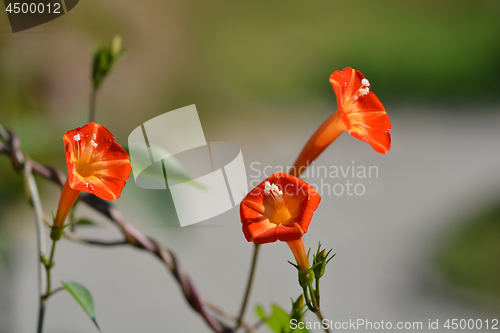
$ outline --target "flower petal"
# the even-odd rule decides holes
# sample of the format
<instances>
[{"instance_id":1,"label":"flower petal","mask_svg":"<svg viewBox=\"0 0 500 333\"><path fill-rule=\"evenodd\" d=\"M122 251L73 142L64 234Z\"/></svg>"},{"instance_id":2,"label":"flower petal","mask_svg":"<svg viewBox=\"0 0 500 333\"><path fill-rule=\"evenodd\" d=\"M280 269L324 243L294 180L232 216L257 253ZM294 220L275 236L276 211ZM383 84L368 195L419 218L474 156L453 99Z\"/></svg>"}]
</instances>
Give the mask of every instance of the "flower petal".
<instances>
[{"instance_id":1,"label":"flower petal","mask_svg":"<svg viewBox=\"0 0 500 333\"><path fill-rule=\"evenodd\" d=\"M302 180L285 173L275 173L269 177L251 191L242 201L240 207L240 215L242 224L242 228L247 241L252 241L256 244L260 244L278 241L288 241L300 239L304 233L306 233L314 212L318 206L321 199L320 195L313 187ZM285 208L291 217L285 223L285 219L276 219L278 212L274 206L272 196L265 193L264 189L267 182L274 184L283 192L282 197Z\"/></svg>"},{"instance_id":2,"label":"flower petal","mask_svg":"<svg viewBox=\"0 0 500 333\"><path fill-rule=\"evenodd\" d=\"M355 94L361 85L361 79L355 81L356 71L350 67L346 67L341 71L336 71L331 75L329 80L332 85L334 91L337 98L337 107L342 119L346 126L349 130L349 122L346 117L346 113L343 107L351 100L352 100Z\"/></svg>"},{"instance_id":3,"label":"flower petal","mask_svg":"<svg viewBox=\"0 0 500 333\"><path fill-rule=\"evenodd\" d=\"M276 229L277 229L276 225L273 225L271 229L270 227L269 229L262 232L255 232L255 236L253 236L253 240L252 241L256 244L263 244L277 241L278 239L276 233Z\"/></svg>"},{"instance_id":4,"label":"flower petal","mask_svg":"<svg viewBox=\"0 0 500 333\"><path fill-rule=\"evenodd\" d=\"M114 200L120 197L122 191L130 174L131 166L128 154L118 143L114 142L114 137L108 129L101 125L92 122L86 125L67 132L64 135L65 150L69 185L74 189L92 193L105 200Z\"/></svg>"},{"instance_id":5,"label":"flower petal","mask_svg":"<svg viewBox=\"0 0 500 333\"><path fill-rule=\"evenodd\" d=\"M124 187L127 181L111 177L92 177L91 182L94 188L90 192L101 198L105 200L112 201L119 198Z\"/></svg>"},{"instance_id":6,"label":"flower petal","mask_svg":"<svg viewBox=\"0 0 500 333\"><path fill-rule=\"evenodd\" d=\"M340 71L335 71L330 77L330 81L337 97L337 104L339 112L348 132L354 137L363 141L367 142L378 152L384 154L390 150L390 145L391 141L390 134L391 126L389 118L382 103L370 89L369 82L366 86L362 84L362 80L366 79L361 72L348 67ZM361 93L362 89L368 89Z\"/></svg>"},{"instance_id":7,"label":"flower petal","mask_svg":"<svg viewBox=\"0 0 500 333\"><path fill-rule=\"evenodd\" d=\"M384 112L368 112L366 113L353 113L348 117L351 121L351 128L349 132L352 136L358 139L369 143L375 151L384 154L389 151L391 142L390 130L391 126L388 115Z\"/></svg>"},{"instance_id":8,"label":"flower petal","mask_svg":"<svg viewBox=\"0 0 500 333\"><path fill-rule=\"evenodd\" d=\"M293 226L287 226L279 225L276 229L276 233L278 240L286 242L300 239L303 235L305 232L296 224L291 225Z\"/></svg>"}]
</instances>

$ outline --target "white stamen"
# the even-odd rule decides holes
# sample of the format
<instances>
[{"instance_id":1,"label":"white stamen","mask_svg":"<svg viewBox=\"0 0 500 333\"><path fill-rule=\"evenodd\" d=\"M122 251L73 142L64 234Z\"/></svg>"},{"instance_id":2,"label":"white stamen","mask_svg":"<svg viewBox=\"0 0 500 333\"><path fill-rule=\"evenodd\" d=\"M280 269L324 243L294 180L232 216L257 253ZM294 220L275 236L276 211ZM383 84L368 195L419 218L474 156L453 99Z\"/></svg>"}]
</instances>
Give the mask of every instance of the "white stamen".
<instances>
[{"instance_id":1,"label":"white stamen","mask_svg":"<svg viewBox=\"0 0 500 333\"><path fill-rule=\"evenodd\" d=\"M265 187L264 191L266 195L267 194L282 195L283 193L276 184L272 184L268 181L265 182Z\"/></svg>"},{"instance_id":2,"label":"white stamen","mask_svg":"<svg viewBox=\"0 0 500 333\"><path fill-rule=\"evenodd\" d=\"M360 87L359 92L360 96L364 96L370 92L366 89L362 88L361 89Z\"/></svg>"},{"instance_id":3,"label":"white stamen","mask_svg":"<svg viewBox=\"0 0 500 333\"><path fill-rule=\"evenodd\" d=\"M93 139L96 140L96 134L93 134Z\"/></svg>"},{"instance_id":4,"label":"white stamen","mask_svg":"<svg viewBox=\"0 0 500 333\"><path fill-rule=\"evenodd\" d=\"M370 85L369 81L365 78L361 80L361 84L362 86L358 91L357 93L353 98L354 101L357 101L359 97L363 97L369 93L370 91Z\"/></svg>"},{"instance_id":5,"label":"white stamen","mask_svg":"<svg viewBox=\"0 0 500 333\"><path fill-rule=\"evenodd\" d=\"M270 194L271 185L270 182L266 181L265 184L265 188L264 190L265 194Z\"/></svg>"},{"instance_id":6,"label":"white stamen","mask_svg":"<svg viewBox=\"0 0 500 333\"><path fill-rule=\"evenodd\" d=\"M80 141L81 137L80 138L80 134L78 134L74 136L74 141Z\"/></svg>"},{"instance_id":7,"label":"white stamen","mask_svg":"<svg viewBox=\"0 0 500 333\"><path fill-rule=\"evenodd\" d=\"M279 189L277 185L273 184L271 187L271 191L277 193L281 195L283 194L281 190Z\"/></svg>"},{"instance_id":8,"label":"white stamen","mask_svg":"<svg viewBox=\"0 0 500 333\"><path fill-rule=\"evenodd\" d=\"M95 148L97 148L98 144L93 140L90 141L92 146Z\"/></svg>"}]
</instances>

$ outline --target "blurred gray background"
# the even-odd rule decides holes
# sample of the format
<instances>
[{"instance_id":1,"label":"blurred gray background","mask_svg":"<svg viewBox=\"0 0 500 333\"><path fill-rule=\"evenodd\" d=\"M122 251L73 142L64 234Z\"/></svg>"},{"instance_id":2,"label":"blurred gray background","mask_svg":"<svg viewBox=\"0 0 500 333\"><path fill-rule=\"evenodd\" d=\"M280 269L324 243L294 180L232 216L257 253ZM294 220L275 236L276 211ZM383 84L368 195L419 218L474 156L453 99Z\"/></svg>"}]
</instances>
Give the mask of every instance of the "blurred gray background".
<instances>
[{"instance_id":1,"label":"blurred gray background","mask_svg":"<svg viewBox=\"0 0 500 333\"><path fill-rule=\"evenodd\" d=\"M392 122L393 145L388 155L379 155L366 144L344 134L316 160L316 166L378 166L378 176L367 179L328 179L327 183L362 183L366 189L364 196L324 195L303 242L314 249L319 240L337 253L322 280L322 314L330 320L417 321L456 319L498 319L500 306L500 152L500 102L497 83L500 76L500 1L386 1L324 2L307 5L300 1L238 3L230 1L204 2L85 0L64 16L38 27L12 35L6 14L0 15L0 123L18 133L25 151L40 162L65 168L62 133L87 123L90 88L90 50L120 33L128 54L105 81L97 99L97 121L111 130L118 142L125 146L129 132L155 115L196 103L207 141L233 142L241 147L250 180L264 180L250 165L279 167L292 164L310 135L336 108L335 96L327 79L332 72L352 65L369 79L374 92L384 104ZM77 281L87 286L94 298L97 318L103 332L205 332L209 329L188 307L169 272L151 255L127 247L99 248L63 241L57 247L54 281ZM141 189L130 179L116 205L130 223L176 252L203 296L237 314L244 291L253 247L244 238L237 208L198 225L179 229L168 193ZM0 332L34 332L37 312L36 268L37 254L33 212L24 199L22 177L13 171L8 159L0 155ZM285 262L294 258L284 242L263 245L247 318L250 323L256 322L253 307L260 303L268 310L273 302L289 309L289 298L300 295L295 269ZM45 332L95 332L95 328L69 294L59 293L48 302ZM98 227L80 227L79 233L105 239L117 239L120 235L104 218L81 206L76 215L96 220ZM46 214L56 210L60 189L45 180L37 179ZM312 177L306 180L316 184L322 180Z\"/></svg>"}]
</instances>

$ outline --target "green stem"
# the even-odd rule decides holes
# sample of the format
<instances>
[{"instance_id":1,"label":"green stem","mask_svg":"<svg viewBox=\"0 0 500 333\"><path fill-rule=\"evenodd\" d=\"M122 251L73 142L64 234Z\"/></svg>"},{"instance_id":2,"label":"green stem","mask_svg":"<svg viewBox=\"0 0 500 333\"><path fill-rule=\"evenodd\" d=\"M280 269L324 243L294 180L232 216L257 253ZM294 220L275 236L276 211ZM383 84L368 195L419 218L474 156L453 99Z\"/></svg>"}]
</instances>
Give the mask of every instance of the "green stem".
<instances>
[{"instance_id":1,"label":"green stem","mask_svg":"<svg viewBox=\"0 0 500 333\"><path fill-rule=\"evenodd\" d=\"M34 209L36 222L37 236L37 241L38 253L39 259L45 252L45 243L43 231L44 231L43 211L37 186L32 171L32 167L31 160L23 154L21 159L24 163L23 173L26 184L29 191L29 199ZM42 333L43 329L43 322L45 310L45 305L46 301L43 294L43 280L42 263L39 263L37 269L37 275L39 295L39 307L38 326L37 332ZM6 132L9 138L11 136L0 125L0 130L2 130L4 137Z\"/></svg>"},{"instance_id":2,"label":"green stem","mask_svg":"<svg viewBox=\"0 0 500 333\"><path fill-rule=\"evenodd\" d=\"M303 294L305 298L306 304L310 311L314 313L316 310L310 300L309 293L307 287L303 287Z\"/></svg>"},{"instance_id":3,"label":"green stem","mask_svg":"<svg viewBox=\"0 0 500 333\"><path fill-rule=\"evenodd\" d=\"M39 311L38 324L37 333L43 333L43 326L46 303L48 298L52 293L51 286L51 269L53 265L53 261L55 250L56 241L53 241L50 255L49 260L44 266L46 270L46 281L47 285L45 294L42 294L40 298L40 304Z\"/></svg>"},{"instance_id":4,"label":"green stem","mask_svg":"<svg viewBox=\"0 0 500 333\"><path fill-rule=\"evenodd\" d=\"M55 251L56 241L53 241L52 244L51 252L48 263L46 267L47 277L47 289L45 295L45 299L46 299L50 296L51 292L51 269L53 265L53 260Z\"/></svg>"},{"instance_id":5,"label":"green stem","mask_svg":"<svg viewBox=\"0 0 500 333\"><path fill-rule=\"evenodd\" d=\"M255 243L251 268L250 273L247 284L247 286L245 294L241 308L240 313L238 317L237 324L235 331L240 327L244 316L245 311L248 301L252 284L256 266L258 254L259 245Z\"/></svg>"},{"instance_id":6,"label":"green stem","mask_svg":"<svg viewBox=\"0 0 500 333\"><path fill-rule=\"evenodd\" d=\"M319 309L320 299L320 294L319 283L320 279L318 278L316 278L316 291L315 295L317 300L318 306Z\"/></svg>"},{"instance_id":7,"label":"green stem","mask_svg":"<svg viewBox=\"0 0 500 333\"><path fill-rule=\"evenodd\" d=\"M317 312L319 309L319 305L316 298L314 288L313 290L312 286L311 284L308 288L311 299L313 306L316 311L313 312Z\"/></svg>"},{"instance_id":8,"label":"green stem","mask_svg":"<svg viewBox=\"0 0 500 333\"><path fill-rule=\"evenodd\" d=\"M319 297L318 299L316 298L314 288L313 290L312 286L308 286L314 308L317 310L315 311L313 311L316 315L320 321L322 324L324 319L320 309L319 302ZM328 328L328 326L327 325L324 329L326 333L330 333L330 331ZM318 292L319 294L319 289L315 292ZM317 287L319 288L319 286L317 283Z\"/></svg>"}]
</instances>

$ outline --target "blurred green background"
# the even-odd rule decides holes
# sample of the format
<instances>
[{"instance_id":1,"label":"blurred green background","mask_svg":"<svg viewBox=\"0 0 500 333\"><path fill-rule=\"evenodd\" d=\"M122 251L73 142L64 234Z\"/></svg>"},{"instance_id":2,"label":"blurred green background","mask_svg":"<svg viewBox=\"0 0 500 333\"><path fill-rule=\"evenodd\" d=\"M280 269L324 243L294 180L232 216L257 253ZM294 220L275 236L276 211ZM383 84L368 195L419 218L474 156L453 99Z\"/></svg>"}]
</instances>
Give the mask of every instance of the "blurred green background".
<instances>
[{"instance_id":1,"label":"blurred green background","mask_svg":"<svg viewBox=\"0 0 500 333\"><path fill-rule=\"evenodd\" d=\"M335 98L328 80L331 72L350 66L363 72L391 117L421 117L430 123L439 114L450 119L457 117L481 117L499 113L500 97L497 84L500 76L500 1L445 1L322 1L311 3L300 1L258 1L246 2L224 1L161 1L137 2L129 0L83 0L71 12L47 24L16 34L11 33L6 14L0 14L0 123L16 132L21 138L23 147L35 160L64 168L61 134L88 121L88 100L90 92L90 50L100 43L108 43L116 33L122 36L127 56L104 83L98 95L97 120L108 127L117 137L117 141L125 143L128 135L138 125L161 113L195 103L205 130L216 139L223 137L221 124L247 123L253 127L264 121L268 127L286 125L289 121L326 118L335 108ZM495 205L483 211L472 211L442 234L431 257L439 276L460 290L465 290L498 308L500 300L500 212ZM28 209L23 200L22 178L12 171L8 160L0 155L0 249L3 265L7 267L14 256L11 219L4 218L11 207ZM41 181L41 189L57 196L57 190ZM286 137L274 137L274 141L287 141ZM308 133L300 133L302 142L308 137ZM32 221L25 221L25 228L32 227ZM489 153L495 157L500 153L496 150ZM263 132L256 127L255 136Z\"/></svg>"}]
</instances>

